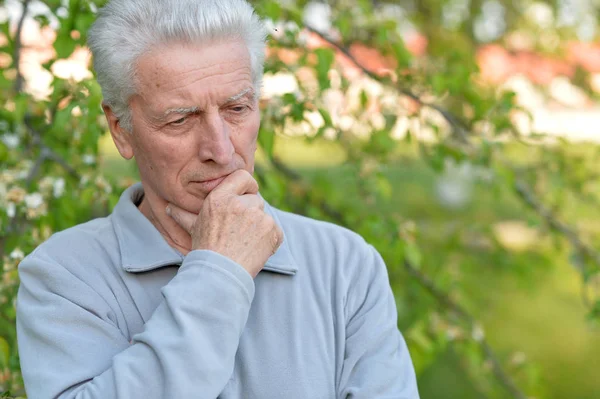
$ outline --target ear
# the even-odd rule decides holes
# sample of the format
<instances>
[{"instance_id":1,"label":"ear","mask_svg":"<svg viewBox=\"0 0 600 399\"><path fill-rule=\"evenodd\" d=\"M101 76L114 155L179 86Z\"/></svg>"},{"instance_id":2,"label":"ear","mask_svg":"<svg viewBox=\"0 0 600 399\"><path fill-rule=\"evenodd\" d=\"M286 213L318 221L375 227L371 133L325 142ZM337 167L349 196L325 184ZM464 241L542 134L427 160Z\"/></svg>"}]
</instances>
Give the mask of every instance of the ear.
<instances>
[{"instance_id":1,"label":"ear","mask_svg":"<svg viewBox=\"0 0 600 399\"><path fill-rule=\"evenodd\" d=\"M122 157L129 160L134 156L133 147L131 142L132 138L131 133L122 127L118 118L108 104L103 102L102 107L106 117L113 140L118 150Z\"/></svg>"}]
</instances>

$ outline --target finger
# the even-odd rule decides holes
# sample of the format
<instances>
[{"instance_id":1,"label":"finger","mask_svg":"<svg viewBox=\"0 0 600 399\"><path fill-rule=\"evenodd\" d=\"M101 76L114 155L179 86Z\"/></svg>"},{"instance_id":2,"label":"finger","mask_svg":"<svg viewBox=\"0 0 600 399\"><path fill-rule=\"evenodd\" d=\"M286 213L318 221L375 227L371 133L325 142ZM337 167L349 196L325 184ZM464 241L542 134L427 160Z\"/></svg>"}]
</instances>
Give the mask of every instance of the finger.
<instances>
[{"instance_id":1,"label":"finger","mask_svg":"<svg viewBox=\"0 0 600 399\"><path fill-rule=\"evenodd\" d=\"M283 232L277 225L276 227L272 237L272 253L274 254L279 248L283 242L284 237Z\"/></svg>"},{"instance_id":2,"label":"finger","mask_svg":"<svg viewBox=\"0 0 600 399\"><path fill-rule=\"evenodd\" d=\"M241 169L232 173L223 180L213 191L218 195L232 194L236 195L253 194L258 194L258 184L251 174L245 170Z\"/></svg>"},{"instance_id":3,"label":"finger","mask_svg":"<svg viewBox=\"0 0 600 399\"><path fill-rule=\"evenodd\" d=\"M259 196L255 194L245 194L238 197L238 200L243 203L246 208L257 208L263 210L264 210L264 206L265 204L263 199Z\"/></svg>"},{"instance_id":4,"label":"finger","mask_svg":"<svg viewBox=\"0 0 600 399\"><path fill-rule=\"evenodd\" d=\"M191 234L193 226L198 216L198 215L187 211L173 204L168 204L166 209L166 213L177 223L184 229Z\"/></svg>"}]
</instances>

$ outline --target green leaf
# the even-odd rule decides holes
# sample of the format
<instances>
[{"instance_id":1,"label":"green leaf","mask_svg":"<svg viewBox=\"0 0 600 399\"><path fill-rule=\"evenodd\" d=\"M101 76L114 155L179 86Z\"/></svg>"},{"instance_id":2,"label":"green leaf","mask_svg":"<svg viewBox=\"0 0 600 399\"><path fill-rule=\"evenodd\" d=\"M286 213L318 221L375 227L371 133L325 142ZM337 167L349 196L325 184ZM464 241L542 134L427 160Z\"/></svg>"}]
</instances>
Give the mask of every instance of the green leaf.
<instances>
[{"instance_id":1,"label":"green leaf","mask_svg":"<svg viewBox=\"0 0 600 399\"><path fill-rule=\"evenodd\" d=\"M589 320L594 321L600 321L600 300L597 300L592 307L589 312L587 316Z\"/></svg>"},{"instance_id":2,"label":"green leaf","mask_svg":"<svg viewBox=\"0 0 600 399\"><path fill-rule=\"evenodd\" d=\"M61 59L67 58L72 54L76 46L76 42L67 34L62 34L64 35L59 35L56 39L54 43L54 47L57 54L58 58L63 58Z\"/></svg>"},{"instance_id":3,"label":"green leaf","mask_svg":"<svg viewBox=\"0 0 600 399\"><path fill-rule=\"evenodd\" d=\"M360 95L361 106L364 110L366 108L369 99L367 94L365 90L361 90Z\"/></svg>"},{"instance_id":4,"label":"green leaf","mask_svg":"<svg viewBox=\"0 0 600 399\"><path fill-rule=\"evenodd\" d=\"M352 14L347 10L343 10L345 11L340 12L338 16L334 22L335 27L337 28L343 38L347 37L351 34L353 27L353 18Z\"/></svg>"},{"instance_id":5,"label":"green leaf","mask_svg":"<svg viewBox=\"0 0 600 399\"><path fill-rule=\"evenodd\" d=\"M264 16L269 18L275 21L281 19L282 11L281 4L277 1L266 1L262 3L261 12ZM271 33L273 32L268 32Z\"/></svg>"},{"instance_id":6,"label":"green leaf","mask_svg":"<svg viewBox=\"0 0 600 399\"><path fill-rule=\"evenodd\" d=\"M28 105L28 97L24 94L19 94L15 99L14 121L17 125L23 123L25 115L27 111Z\"/></svg>"},{"instance_id":7,"label":"green leaf","mask_svg":"<svg viewBox=\"0 0 600 399\"><path fill-rule=\"evenodd\" d=\"M317 131L315 135L311 136L307 136L307 141L312 143L313 142L318 139L323 137L327 127L323 126L317 130Z\"/></svg>"},{"instance_id":8,"label":"green leaf","mask_svg":"<svg viewBox=\"0 0 600 399\"><path fill-rule=\"evenodd\" d=\"M0 164L2 164L8 160L9 154L9 149L4 142L0 141Z\"/></svg>"},{"instance_id":9,"label":"green leaf","mask_svg":"<svg viewBox=\"0 0 600 399\"><path fill-rule=\"evenodd\" d=\"M0 360L3 367L5 367L8 365L10 357L10 347L7 341L2 337L0 337Z\"/></svg>"},{"instance_id":10,"label":"green leaf","mask_svg":"<svg viewBox=\"0 0 600 399\"><path fill-rule=\"evenodd\" d=\"M299 102L292 105L291 114L292 118L295 122L299 122L303 120L304 119L304 115L305 105L303 102Z\"/></svg>"},{"instance_id":11,"label":"green leaf","mask_svg":"<svg viewBox=\"0 0 600 399\"><path fill-rule=\"evenodd\" d=\"M376 180L379 193L386 199L390 199L392 196L393 192L393 188L389 180L385 176L381 175L377 175Z\"/></svg>"},{"instance_id":12,"label":"green leaf","mask_svg":"<svg viewBox=\"0 0 600 399\"><path fill-rule=\"evenodd\" d=\"M377 29L376 44L379 46L383 46L387 44L389 40L388 34L388 30L386 26L382 25Z\"/></svg>"},{"instance_id":13,"label":"green leaf","mask_svg":"<svg viewBox=\"0 0 600 399\"><path fill-rule=\"evenodd\" d=\"M319 48L314 51L317 56L317 63L316 67L317 75L318 80L321 91L329 88L330 86L329 72L332 66L335 57L335 53L332 49L324 48Z\"/></svg>"},{"instance_id":14,"label":"green leaf","mask_svg":"<svg viewBox=\"0 0 600 399\"><path fill-rule=\"evenodd\" d=\"M265 130L261 128L259 132L258 138L258 142L260 146L264 151L267 157L270 159L273 157L273 153L275 140L275 133L271 130Z\"/></svg>"},{"instance_id":15,"label":"green leaf","mask_svg":"<svg viewBox=\"0 0 600 399\"><path fill-rule=\"evenodd\" d=\"M364 151L370 154L380 157L384 157L390 154L394 150L396 143L394 139L390 135L389 130L377 130L371 133L369 141L364 148Z\"/></svg>"},{"instance_id":16,"label":"green leaf","mask_svg":"<svg viewBox=\"0 0 600 399\"><path fill-rule=\"evenodd\" d=\"M422 255L419 249L416 245L407 242L404 248L404 255L406 260L415 268L420 269L422 262Z\"/></svg>"},{"instance_id":17,"label":"green leaf","mask_svg":"<svg viewBox=\"0 0 600 399\"><path fill-rule=\"evenodd\" d=\"M435 94L440 95L444 93L448 89L447 78L441 74L435 74L431 79L431 85L433 90Z\"/></svg>"},{"instance_id":18,"label":"green leaf","mask_svg":"<svg viewBox=\"0 0 600 399\"><path fill-rule=\"evenodd\" d=\"M391 43L392 51L397 63L398 68L406 68L410 66L412 61L413 56L412 55L405 46L401 38L397 38L395 42Z\"/></svg>"},{"instance_id":19,"label":"green leaf","mask_svg":"<svg viewBox=\"0 0 600 399\"><path fill-rule=\"evenodd\" d=\"M329 127L333 126L332 120L330 114L327 110L323 108L319 108L318 110L322 117L324 121L324 127Z\"/></svg>"},{"instance_id":20,"label":"green leaf","mask_svg":"<svg viewBox=\"0 0 600 399\"><path fill-rule=\"evenodd\" d=\"M390 131L395 126L398 119L398 115L396 114L384 114L385 124L385 130Z\"/></svg>"},{"instance_id":21,"label":"green leaf","mask_svg":"<svg viewBox=\"0 0 600 399\"><path fill-rule=\"evenodd\" d=\"M62 140L66 140L72 137L73 133L72 129L68 128L73 118L72 111L78 104L71 102L63 109L57 111L51 128L49 131L51 139Z\"/></svg>"}]
</instances>

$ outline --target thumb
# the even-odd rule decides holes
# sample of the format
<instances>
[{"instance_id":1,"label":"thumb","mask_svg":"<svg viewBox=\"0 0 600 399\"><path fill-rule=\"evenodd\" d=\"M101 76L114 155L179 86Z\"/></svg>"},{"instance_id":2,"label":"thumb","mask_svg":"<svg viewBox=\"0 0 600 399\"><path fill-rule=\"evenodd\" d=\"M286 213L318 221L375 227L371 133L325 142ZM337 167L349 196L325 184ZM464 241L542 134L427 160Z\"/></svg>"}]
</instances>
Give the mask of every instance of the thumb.
<instances>
[{"instance_id":1,"label":"thumb","mask_svg":"<svg viewBox=\"0 0 600 399\"><path fill-rule=\"evenodd\" d=\"M166 213L178 224L189 233L191 234L193 226L198 216L195 214L182 209L177 206L173 204L169 203L166 208Z\"/></svg>"}]
</instances>

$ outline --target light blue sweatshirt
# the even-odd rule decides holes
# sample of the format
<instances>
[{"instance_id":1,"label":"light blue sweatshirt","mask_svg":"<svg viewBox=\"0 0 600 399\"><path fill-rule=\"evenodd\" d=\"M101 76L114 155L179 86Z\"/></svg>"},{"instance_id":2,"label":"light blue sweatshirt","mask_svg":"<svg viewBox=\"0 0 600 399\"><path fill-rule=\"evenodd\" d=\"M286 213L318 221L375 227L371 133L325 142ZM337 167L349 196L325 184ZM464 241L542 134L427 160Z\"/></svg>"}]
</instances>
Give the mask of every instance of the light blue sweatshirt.
<instances>
[{"instance_id":1,"label":"light blue sweatshirt","mask_svg":"<svg viewBox=\"0 0 600 399\"><path fill-rule=\"evenodd\" d=\"M396 308L384 263L378 253L357 234L337 226L277 210L267 205L265 209L283 230L285 241L254 280L240 265L214 251L196 250L184 256L169 246L149 220L135 206L144 192L140 183L126 189L110 217L94 220L54 235L31 254L18 266L21 280L17 304L17 329L22 371L29 399L66 398L106 399L257 398L262 399L379 398L418 399L415 375L406 344L397 328Z\"/></svg>"}]
</instances>

